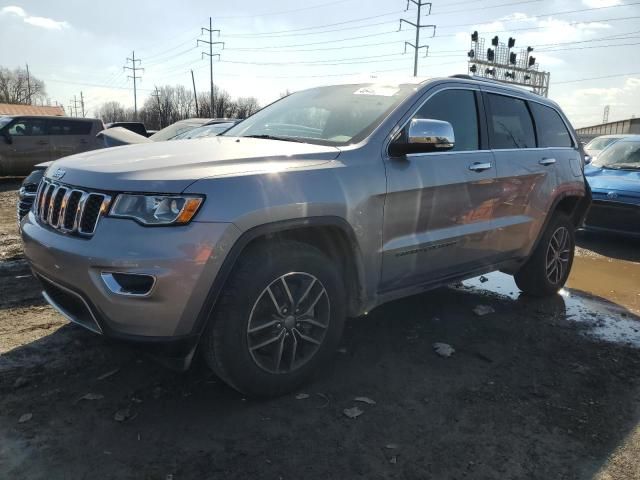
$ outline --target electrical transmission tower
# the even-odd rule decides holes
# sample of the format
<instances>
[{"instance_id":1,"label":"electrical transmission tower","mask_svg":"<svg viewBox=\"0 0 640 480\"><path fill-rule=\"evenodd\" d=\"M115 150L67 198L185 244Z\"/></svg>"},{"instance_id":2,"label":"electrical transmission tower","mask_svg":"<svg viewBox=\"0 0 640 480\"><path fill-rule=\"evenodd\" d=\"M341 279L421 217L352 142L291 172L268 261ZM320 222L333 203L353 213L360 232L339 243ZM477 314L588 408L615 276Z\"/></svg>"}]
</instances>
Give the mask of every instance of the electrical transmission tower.
<instances>
[{"instance_id":1,"label":"electrical transmission tower","mask_svg":"<svg viewBox=\"0 0 640 480\"><path fill-rule=\"evenodd\" d=\"M425 25L421 24L422 7L428 6L428 11L427 16L431 14L431 10L432 4L428 2L424 2L421 0L407 0L407 6L405 11L408 11L411 2L417 6L417 15L415 23L404 19L400 19L399 31L401 30L403 22L408 24L415 28L415 45L405 40L405 54L408 45L414 49L414 70L413 77L417 76L418 68L418 53L420 48L425 48L425 57L428 53L428 45L420 45L420 32L422 28L432 28L433 32L432 37L434 37L436 32L436 25L431 24Z\"/></svg>"},{"instance_id":2,"label":"electrical transmission tower","mask_svg":"<svg viewBox=\"0 0 640 480\"><path fill-rule=\"evenodd\" d=\"M80 102L82 115L83 119L86 115L85 114L85 107L83 95L83 93L81 90L80 95Z\"/></svg>"},{"instance_id":3,"label":"electrical transmission tower","mask_svg":"<svg viewBox=\"0 0 640 480\"><path fill-rule=\"evenodd\" d=\"M197 42L197 46L201 42L206 45L209 45L209 52L201 52L202 56L208 56L210 60L210 92L211 114L211 118L215 117L214 100L213 66L213 57L216 56L220 59L220 54L213 54L213 45L217 44L221 44L224 50L224 42L213 42L213 33L217 32L219 38L220 35L220 30L216 30L212 29L212 19L210 16L209 21L209 28L203 27L201 29L201 34L205 32L209 32L209 41L198 39Z\"/></svg>"},{"instance_id":4,"label":"electrical transmission tower","mask_svg":"<svg viewBox=\"0 0 640 480\"><path fill-rule=\"evenodd\" d=\"M142 78L136 75L136 71L143 71L144 73L144 68L139 67L136 62L140 63L141 60L135 58L135 51L132 51L132 58L127 57L126 62L128 64L123 67L124 71L128 70L132 70L132 75L128 75L127 78L133 78L134 94L134 119L137 119L137 80ZM130 61L132 66L127 66Z\"/></svg>"},{"instance_id":5,"label":"electrical transmission tower","mask_svg":"<svg viewBox=\"0 0 640 480\"><path fill-rule=\"evenodd\" d=\"M603 124L608 123L609 116L610 110L610 105L606 105L604 108L603 118L602 122Z\"/></svg>"}]
</instances>

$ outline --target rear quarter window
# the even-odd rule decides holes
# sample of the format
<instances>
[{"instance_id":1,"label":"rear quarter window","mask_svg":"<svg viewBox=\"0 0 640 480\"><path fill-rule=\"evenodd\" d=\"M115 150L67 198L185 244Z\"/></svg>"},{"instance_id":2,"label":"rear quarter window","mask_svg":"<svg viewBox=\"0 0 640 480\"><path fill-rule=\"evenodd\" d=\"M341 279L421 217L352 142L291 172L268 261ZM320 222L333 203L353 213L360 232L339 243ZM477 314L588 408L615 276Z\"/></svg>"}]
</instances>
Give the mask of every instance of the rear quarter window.
<instances>
[{"instance_id":1,"label":"rear quarter window","mask_svg":"<svg viewBox=\"0 0 640 480\"><path fill-rule=\"evenodd\" d=\"M92 128L92 123L90 122L67 120L52 120L50 124L49 131L49 135L89 135Z\"/></svg>"},{"instance_id":2,"label":"rear quarter window","mask_svg":"<svg viewBox=\"0 0 640 480\"><path fill-rule=\"evenodd\" d=\"M538 139L538 147L573 147L573 142L565 124L560 116L554 109L531 101L529 105L535 121Z\"/></svg>"}]
</instances>

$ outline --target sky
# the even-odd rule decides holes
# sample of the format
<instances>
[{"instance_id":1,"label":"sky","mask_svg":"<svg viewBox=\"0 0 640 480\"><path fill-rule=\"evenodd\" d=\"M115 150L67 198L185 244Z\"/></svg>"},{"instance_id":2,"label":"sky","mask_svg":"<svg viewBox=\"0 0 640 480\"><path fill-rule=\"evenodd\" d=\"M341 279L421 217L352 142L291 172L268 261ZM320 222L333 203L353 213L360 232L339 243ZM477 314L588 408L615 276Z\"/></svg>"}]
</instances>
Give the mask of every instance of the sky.
<instances>
[{"instance_id":1,"label":"sky","mask_svg":"<svg viewBox=\"0 0 640 480\"><path fill-rule=\"evenodd\" d=\"M196 44L198 39L209 40L201 30L213 17L214 42L225 42L214 46L214 82L234 96L256 96L263 106L278 98L283 92L336 83L394 80L413 75L413 53L404 53L405 41L415 43L415 30L405 23L399 31L399 18L416 21L416 4L402 0L246 0L239 2L212 0L184 0L180 2L113 0L106 2L79 0L0 0L0 66L14 68L29 64L30 73L45 81L49 100L67 106L82 90L89 115L104 102L114 100L133 107L133 85L123 68L133 51L143 69L138 87L139 107L156 86L181 84L192 89L191 72L193 68L198 91L209 91L209 66L206 45ZM431 28L422 28L420 43L430 47L420 51L418 76L428 77L467 73L467 52L470 47L470 33L475 30L488 42L496 34L505 42L510 35L516 39L516 51L531 45L541 70L551 72L549 96L560 104L576 128L601 123L605 105L610 107L609 122L640 115L640 0L432 0L431 13L423 6L422 24L436 24L435 37Z\"/></svg>"}]
</instances>

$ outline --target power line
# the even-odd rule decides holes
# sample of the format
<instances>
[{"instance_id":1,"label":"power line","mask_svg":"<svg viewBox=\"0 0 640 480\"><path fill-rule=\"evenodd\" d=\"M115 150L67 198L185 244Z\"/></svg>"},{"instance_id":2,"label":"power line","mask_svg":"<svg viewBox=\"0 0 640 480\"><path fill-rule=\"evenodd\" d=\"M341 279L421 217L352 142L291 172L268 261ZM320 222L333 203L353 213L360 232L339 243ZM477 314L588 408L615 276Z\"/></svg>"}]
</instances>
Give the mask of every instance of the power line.
<instances>
[{"instance_id":1,"label":"power line","mask_svg":"<svg viewBox=\"0 0 640 480\"><path fill-rule=\"evenodd\" d=\"M552 52L564 51L575 50L582 50L589 49L606 48L628 46L640 45L640 42L633 43L615 44L610 44L590 46L571 47L565 48L551 48L539 50L539 52L545 52L543 53Z\"/></svg>"},{"instance_id":2,"label":"power line","mask_svg":"<svg viewBox=\"0 0 640 480\"><path fill-rule=\"evenodd\" d=\"M632 6L640 4L640 2L634 2L625 4L597 7L565 11L548 13L531 16L526 17L527 20L536 19L549 16L556 15L562 15L576 13L580 13L590 11L598 10L615 8L626 7ZM474 22L472 23L458 24L448 25L444 25L439 28L445 29L461 27L465 27L481 25L483 22ZM599 20L590 20L589 23L593 23ZM510 21L518 21L518 19L514 19ZM577 22L579 23L585 23L584 22Z\"/></svg>"},{"instance_id":3,"label":"power line","mask_svg":"<svg viewBox=\"0 0 640 480\"><path fill-rule=\"evenodd\" d=\"M564 81L554 82L555 85L562 84L576 83L581 82L595 80L615 78L624 77L629 76L640 75L640 71L638 72L627 73L621 74L616 74L604 76L584 78L580 79L570 80Z\"/></svg>"},{"instance_id":4,"label":"power line","mask_svg":"<svg viewBox=\"0 0 640 480\"><path fill-rule=\"evenodd\" d=\"M349 1L351 0L333 0L333 1L321 4L314 5L292 9L273 12L269 12L261 14L232 15L222 16L217 16L218 19L250 18L268 16L278 15L297 12L302 11L329 6Z\"/></svg>"}]
</instances>

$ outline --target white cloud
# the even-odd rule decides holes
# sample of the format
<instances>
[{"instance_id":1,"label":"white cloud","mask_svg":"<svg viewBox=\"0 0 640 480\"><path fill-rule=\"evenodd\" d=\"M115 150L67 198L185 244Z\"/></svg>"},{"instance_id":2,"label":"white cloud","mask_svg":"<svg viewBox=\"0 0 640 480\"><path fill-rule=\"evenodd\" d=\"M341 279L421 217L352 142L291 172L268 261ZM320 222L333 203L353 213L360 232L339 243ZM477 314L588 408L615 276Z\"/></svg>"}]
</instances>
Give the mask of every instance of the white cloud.
<instances>
[{"instance_id":1,"label":"white cloud","mask_svg":"<svg viewBox=\"0 0 640 480\"><path fill-rule=\"evenodd\" d=\"M559 103L576 128L597 124L602 122L603 109L606 105L610 105L610 121L625 119L640 114L640 78L626 78L622 87L599 88L595 87L587 88L578 88L567 94L555 96L553 94L553 82L551 83L552 91L552 98Z\"/></svg>"},{"instance_id":2,"label":"white cloud","mask_svg":"<svg viewBox=\"0 0 640 480\"><path fill-rule=\"evenodd\" d=\"M582 3L588 7L591 8L609 7L612 6L621 5L623 1L619 0L583 0Z\"/></svg>"},{"instance_id":3,"label":"white cloud","mask_svg":"<svg viewBox=\"0 0 640 480\"><path fill-rule=\"evenodd\" d=\"M22 18L23 22L28 24L34 26L50 30L61 30L71 27L66 21L58 21L50 18L28 15L24 9L18 6L7 6L0 9L0 15L11 15L17 17Z\"/></svg>"}]
</instances>

